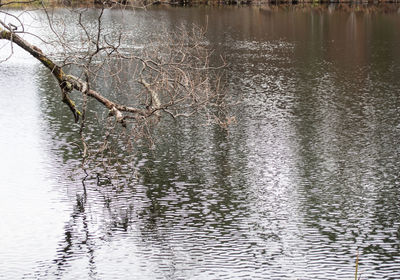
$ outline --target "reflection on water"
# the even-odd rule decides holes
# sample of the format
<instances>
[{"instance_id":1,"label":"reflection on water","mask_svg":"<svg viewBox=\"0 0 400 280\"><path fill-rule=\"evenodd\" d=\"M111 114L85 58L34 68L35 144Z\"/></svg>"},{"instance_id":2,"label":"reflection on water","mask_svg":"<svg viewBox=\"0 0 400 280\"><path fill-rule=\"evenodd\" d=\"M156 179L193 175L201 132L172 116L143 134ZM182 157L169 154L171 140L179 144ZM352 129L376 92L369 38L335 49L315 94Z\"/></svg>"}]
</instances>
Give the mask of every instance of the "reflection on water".
<instances>
[{"instance_id":1,"label":"reflection on water","mask_svg":"<svg viewBox=\"0 0 400 280\"><path fill-rule=\"evenodd\" d=\"M186 8L137 11L125 20L138 27L143 40L155 32L150 24L156 19L163 25L173 28L180 22L208 24L209 43L226 56L229 67L227 82L230 94L242 96L243 102L237 110L238 123L226 131L191 120L164 123L156 134L161 137L155 150L140 147L130 163L123 166L118 181L94 169L86 180L83 171L74 169L79 165L79 151L70 143L75 141L77 130L67 109L60 105L56 84L44 69L32 64L23 84L18 70L18 62L0 66L2 92L13 96L8 106L24 105L26 113L16 120L10 113L1 111L2 151L11 161L10 165L2 159L2 176L11 189L2 187L2 213L8 213L1 227L2 238L0 261L4 278L18 278L20 266L26 278L54 278L123 279L127 277L142 279L347 279L353 276L356 251L360 251L360 269L363 279L398 279L400 275L400 193L399 189L400 159L400 65L400 17L396 14L357 13L318 10L272 11L256 8ZM24 213L31 213L29 220L12 210L17 203L25 204ZM25 196L45 192L39 203ZM111 21L118 21L117 11L107 11ZM19 258L27 252L33 252L30 259ZM94 140L99 136L95 128L90 129ZM21 156L10 148L18 146ZM39 235L33 242L31 232ZM16 175L28 171L25 177Z\"/></svg>"},{"instance_id":2,"label":"reflection on water","mask_svg":"<svg viewBox=\"0 0 400 280\"><path fill-rule=\"evenodd\" d=\"M69 203L65 201L64 186L59 180L62 168L58 168L49 150L50 140L46 137L46 133L41 116L35 80L36 70L38 65L18 60L16 62L0 65L0 80L2 103L2 108L0 112L0 156L0 211L1 215L0 224L0 279L20 279L26 273L31 274L43 260L52 259L57 248L57 244L62 236L64 220L68 218L70 208Z\"/></svg>"}]
</instances>

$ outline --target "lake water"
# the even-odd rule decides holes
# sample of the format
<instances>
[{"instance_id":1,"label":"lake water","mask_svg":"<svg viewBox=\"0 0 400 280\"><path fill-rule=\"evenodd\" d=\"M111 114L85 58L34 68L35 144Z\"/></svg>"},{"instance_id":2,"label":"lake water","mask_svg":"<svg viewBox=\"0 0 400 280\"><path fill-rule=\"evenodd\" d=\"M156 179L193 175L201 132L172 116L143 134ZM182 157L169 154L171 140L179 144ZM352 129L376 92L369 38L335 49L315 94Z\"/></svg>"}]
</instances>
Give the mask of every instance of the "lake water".
<instances>
[{"instance_id":1,"label":"lake water","mask_svg":"<svg viewBox=\"0 0 400 280\"><path fill-rule=\"evenodd\" d=\"M150 37L161 36L162 27L172 31L181 24L207 26L208 45L227 60L226 82L228 94L242 98L241 106L234 108L237 122L225 130L192 120L162 124L157 133L160 138L154 151L140 146L115 183L104 174L82 181L86 174L76 167L79 163L79 151L73 143L79 141L78 126L73 124L71 114L60 100L57 84L45 68L18 49L10 60L0 65L0 88L2 104L0 114L0 279L354 279L356 256L359 252L361 279L400 279L400 12L383 12L373 8L315 8L272 6L271 7L157 8L144 11L125 11L124 24L137 47L143 46ZM105 23L110 29L121 26L121 10L105 10ZM56 13L68 21L68 12L61 10ZM98 10L89 10L89 19L96 16ZM98 137L94 126L90 130L93 138ZM0 53L3 58L8 49L2 47ZM32 12L28 21L41 13Z\"/></svg>"}]
</instances>

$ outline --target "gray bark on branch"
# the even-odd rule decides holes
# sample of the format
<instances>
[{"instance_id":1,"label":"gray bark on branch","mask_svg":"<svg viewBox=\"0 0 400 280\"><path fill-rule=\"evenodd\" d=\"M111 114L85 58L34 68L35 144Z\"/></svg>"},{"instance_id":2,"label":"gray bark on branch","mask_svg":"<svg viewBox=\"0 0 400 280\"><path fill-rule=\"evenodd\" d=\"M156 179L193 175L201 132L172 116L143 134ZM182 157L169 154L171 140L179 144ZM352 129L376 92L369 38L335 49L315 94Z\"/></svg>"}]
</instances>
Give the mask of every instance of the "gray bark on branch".
<instances>
[{"instance_id":1,"label":"gray bark on branch","mask_svg":"<svg viewBox=\"0 0 400 280\"><path fill-rule=\"evenodd\" d=\"M77 108L73 100L67 94L73 90L76 90L96 100L105 106L109 110L109 114L115 116L117 122L124 124L124 117L123 112L146 117L152 115L155 111L152 109L141 109L123 105L112 101L93 89L89 89L87 82L84 81L75 76L66 74L60 66L59 66L47 56L43 53L41 49L31 44L15 33L9 30L6 30L0 27L0 39L5 39L17 45L26 51L42 63L47 68L51 71L52 75L56 78L62 92L63 102L67 104L74 116L76 122L78 121L81 114Z\"/></svg>"}]
</instances>

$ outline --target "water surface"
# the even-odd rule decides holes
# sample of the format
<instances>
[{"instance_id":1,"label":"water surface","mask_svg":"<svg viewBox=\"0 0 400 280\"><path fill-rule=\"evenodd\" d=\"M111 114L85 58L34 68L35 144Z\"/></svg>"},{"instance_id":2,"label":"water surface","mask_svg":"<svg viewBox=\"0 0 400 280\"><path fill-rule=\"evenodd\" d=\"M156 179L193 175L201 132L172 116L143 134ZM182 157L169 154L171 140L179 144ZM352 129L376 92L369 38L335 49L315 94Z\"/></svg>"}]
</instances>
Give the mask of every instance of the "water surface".
<instances>
[{"instance_id":1,"label":"water surface","mask_svg":"<svg viewBox=\"0 0 400 280\"><path fill-rule=\"evenodd\" d=\"M6 110L0 111L1 135L1 208L0 279L74 279L137 279L350 279L354 277L355 255L359 251L362 279L400 279L400 139L400 18L397 13L359 12L330 9L274 9L254 7L204 8L162 8L131 12L122 19L118 10L106 10L108 28L123 26L130 30L134 47L141 47L163 27L173 31L182 23L207 26L209 45L225 57L228 64L226 83L229 94L240 97L243 101L235 111L238 122L225 130L194 120L164 123L157 132L160 138L154 151L144 147L137 150L129 167L121 169L121 179L114 181L101 174L96 178L87 178L83 189L84 171L74 169L79 163L79 151L71 143L79 139L69 111L60 101L56 83L41 65L19 53L5 64L0 64L0 84ZM90 9L89 14L94 17L98 11ZM92 128L94 139L97 132Z\"/></svg>"}]
</instances>

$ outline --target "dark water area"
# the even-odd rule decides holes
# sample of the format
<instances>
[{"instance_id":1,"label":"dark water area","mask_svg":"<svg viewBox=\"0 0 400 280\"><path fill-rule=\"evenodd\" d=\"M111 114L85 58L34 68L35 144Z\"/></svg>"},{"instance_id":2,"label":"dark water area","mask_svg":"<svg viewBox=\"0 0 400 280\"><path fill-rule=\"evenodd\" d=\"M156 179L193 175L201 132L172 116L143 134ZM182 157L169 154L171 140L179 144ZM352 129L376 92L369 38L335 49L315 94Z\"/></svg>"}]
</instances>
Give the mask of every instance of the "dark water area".
<instances>
[{"instance_id":1,"label":"dark water area","mask_svg":"<svg viewBox=\"0 0 400 280\"><path fill-rule=\"evenodd\" d=\"M194 119L163 123L157 131L158 140L155 150L140 146L128 161L122 153L118 180L111 179L103 174L83 181L86 173L79 169L79 151L73 143L80 139L69 110L60 101L56 82L45 68L16 48L14 57L0 65L0 90L3 102L0 112L0 214L0 279L332 279L354 279L356 254L359 253L361 279L400 279L400 14L338 9L331 6L325 9L301 9L297 7L276 10L264 7L236 7L156 8L145 11L129 11L105 10L105 26L110 29L127 28L134 48L140 48L151 38L162 35L161 30L175 31L182 24L189 26L194 23L207 28L207 39L216 56L222 55L228 64L225 75L227 92L241 101L234 111L237 122L225 130ZM95 124L88 131L93 140L99 137ZM89 16L95 17L98 11L88 10Z\"/></svg>"}]
</instances>

